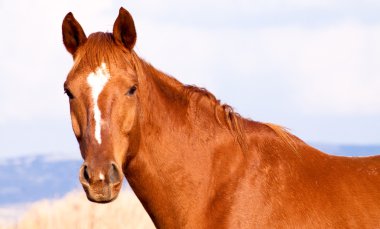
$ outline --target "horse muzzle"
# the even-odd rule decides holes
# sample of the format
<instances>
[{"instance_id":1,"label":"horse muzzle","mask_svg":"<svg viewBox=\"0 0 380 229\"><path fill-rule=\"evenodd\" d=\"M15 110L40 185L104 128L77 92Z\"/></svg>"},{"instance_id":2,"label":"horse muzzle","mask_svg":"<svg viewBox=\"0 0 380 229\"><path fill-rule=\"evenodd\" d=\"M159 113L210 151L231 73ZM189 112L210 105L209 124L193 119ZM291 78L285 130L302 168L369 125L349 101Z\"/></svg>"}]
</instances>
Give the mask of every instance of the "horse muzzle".
<instances>
[{"instance_id":1,"label":"horse muzzle","mask_svg":"<svg viewBox=\"0 0 380 229\"><path fill-rule=\"evenodd\" d=\"M88 200L98 203L107 203L112 201L117 198L118 195L122 186L123 174L119 168L116 163L112 162L108 163L104 163L100 165L89 165L88 163L84 162L80 169L79 179L86 193Z\"/></svg>"}]
</instances>

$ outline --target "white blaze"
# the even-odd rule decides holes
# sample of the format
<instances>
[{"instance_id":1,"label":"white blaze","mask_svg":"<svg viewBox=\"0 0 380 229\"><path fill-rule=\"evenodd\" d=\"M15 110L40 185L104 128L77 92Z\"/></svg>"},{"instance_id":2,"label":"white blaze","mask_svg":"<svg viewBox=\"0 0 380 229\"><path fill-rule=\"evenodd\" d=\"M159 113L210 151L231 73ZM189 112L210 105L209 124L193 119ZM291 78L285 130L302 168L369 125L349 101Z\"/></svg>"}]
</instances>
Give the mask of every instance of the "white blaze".
<instances>
[{"instance_id":1,"label":"white blaze","mask_svg":"<svg viewBox=\"0 0 380 229\"><path fill-rule=\"evenodd\" d=\"M104 87L110 78L111 77L108 69L105 63L102 63L96 70L96 71L91 73L87 78L87 82L91 88L91 92L93 101L94 116L95 124L95 138L100 145L101 143L101 112L98 105L98 98Z\"/></svg>"}]
</instances>

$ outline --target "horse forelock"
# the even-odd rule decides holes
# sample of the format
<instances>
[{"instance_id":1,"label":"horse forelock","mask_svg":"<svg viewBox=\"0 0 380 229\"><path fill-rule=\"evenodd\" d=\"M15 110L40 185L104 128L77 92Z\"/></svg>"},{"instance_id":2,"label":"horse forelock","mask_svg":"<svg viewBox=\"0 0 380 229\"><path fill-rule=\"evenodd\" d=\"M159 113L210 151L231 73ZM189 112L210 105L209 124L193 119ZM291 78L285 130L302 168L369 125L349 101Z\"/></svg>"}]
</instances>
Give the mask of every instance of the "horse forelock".
<instances>
[{"instance_id":1,"label":"horse forelock","mask_svg":"<svg viewBox=\"0 0 380 229\"><path fill-rule=\"evenodd\" d=\"M98 67L105 63L110 69L114 67L119 68L125 68L133 66L129 63L128 58L131 54L131 53L121 46L116 44L113 37L112 33L97 32L90 35L87 40L85 44L79 48L74 58L74 65L72 71L83 68L89 68L91 72L95 72Z\"/></svg>"}]
</instances>

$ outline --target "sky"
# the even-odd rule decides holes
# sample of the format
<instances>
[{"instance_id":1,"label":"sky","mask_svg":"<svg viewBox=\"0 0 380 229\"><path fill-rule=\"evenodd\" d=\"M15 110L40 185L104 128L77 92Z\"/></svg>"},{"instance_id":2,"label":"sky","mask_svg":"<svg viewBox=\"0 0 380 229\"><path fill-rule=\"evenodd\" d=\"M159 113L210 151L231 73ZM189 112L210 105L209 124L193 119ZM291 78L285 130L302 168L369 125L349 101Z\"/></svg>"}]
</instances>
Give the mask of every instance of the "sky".
<instances>
[{"instance_id":1,"label":"sky","mask_svg":"<svg viewBox=\"0 0 380 229\"><path fill-rule=\"evenodd\" d=\"M293 133L309 143L340 144L380 144L380 13L380 0L239 0L235 1L219 0L187 0L183 1L165 0L128 1L76 0L59 1L53 0L0 0L0 158L36 154L58 154L70 157L79 157L79 148L71 129L67 97L63 93L63 83L72 64L72 58L62 45L61 24L64 17L70 10L88 34L99 31L111 31L121 5L131 12L135 21L138 37L135 49L138 54L157 68L173 76L182 82L206 88L245 117L260 121L276 123L286 127Z\"/></svg>"}]
</instances>

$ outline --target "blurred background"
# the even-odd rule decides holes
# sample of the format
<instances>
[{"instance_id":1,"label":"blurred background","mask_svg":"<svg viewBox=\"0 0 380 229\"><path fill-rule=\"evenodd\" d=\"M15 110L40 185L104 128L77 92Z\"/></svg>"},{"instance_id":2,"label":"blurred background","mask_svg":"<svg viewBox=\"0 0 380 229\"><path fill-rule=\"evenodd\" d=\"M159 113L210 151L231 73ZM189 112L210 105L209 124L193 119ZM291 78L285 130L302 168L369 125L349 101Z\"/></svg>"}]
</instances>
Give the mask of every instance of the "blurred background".
<instances>
[{"instance_id":1,"label":"blurred background","mask_svg":"<svg viewBox=\"0 0 380 229\"><path fill-rule=\"evenodd\" d=\"M61 24L65 15L71 11L88 34L99 31L111 31L121 5L130 11L134 18L138 35L136 53L159 69L173 76L184 83L205 87L225 103L229 104L243 116L255 120L280 124L310 144L331 154L351 156L380 155L380 2L373 0L227 0L157 1L152 0L140 1L69 0L65 1L47 0L0 0L0 219L17 221L30 203L46 198L59 198L79 186L76 174L81 163L79 149L71 129L67 97L63 93L63 83L72 63L71 55L64 48L61 37Z\"/></svg>"}]
</instances>

